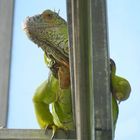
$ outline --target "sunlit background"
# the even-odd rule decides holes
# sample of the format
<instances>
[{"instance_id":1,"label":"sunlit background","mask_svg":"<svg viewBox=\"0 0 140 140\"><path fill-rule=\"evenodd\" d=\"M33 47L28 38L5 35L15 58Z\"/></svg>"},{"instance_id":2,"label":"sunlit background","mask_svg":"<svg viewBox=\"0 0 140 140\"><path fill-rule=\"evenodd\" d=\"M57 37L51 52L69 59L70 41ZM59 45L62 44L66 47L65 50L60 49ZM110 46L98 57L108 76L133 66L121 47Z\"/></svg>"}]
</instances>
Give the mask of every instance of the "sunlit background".
<instances>
[{"instance_id":1,"label":"sunlit background","mask_svg":"<svg viewBox=\"0 0 140 140\"><path fill-rule=\"evenodd\" d=\"M16 0L15 5L14 19L13 38L12 58L10 88L9 116L8 121L8 128L39 128L35 117L33 105L32 100L35 90L43 81L47 79L49 71L44 62L43 54L42 50L29 40L26 36L22 29L22 24L27 16L32 16L38 14L47 9L55 10L56 11L60 9L60 15L66 20L66 4L65 0L29 0L31 1L23 0ZM116 1L112 0L108 0L108 14L109 40L110 56L115 60L117 67L117 74L126 78L130 81L132 88L131 96L128 100L123 102L119 105L120 109L116 130L115 140L139 140L140 116L139 110L140 102L139 103L140 96L139 91L140 85L139 87L140 80L138 72L140 72L140 40L139 42L140 34L140 18L139 13L140 5L140 1L136 0L118 0Z\"/></svg>"}]
</instances>

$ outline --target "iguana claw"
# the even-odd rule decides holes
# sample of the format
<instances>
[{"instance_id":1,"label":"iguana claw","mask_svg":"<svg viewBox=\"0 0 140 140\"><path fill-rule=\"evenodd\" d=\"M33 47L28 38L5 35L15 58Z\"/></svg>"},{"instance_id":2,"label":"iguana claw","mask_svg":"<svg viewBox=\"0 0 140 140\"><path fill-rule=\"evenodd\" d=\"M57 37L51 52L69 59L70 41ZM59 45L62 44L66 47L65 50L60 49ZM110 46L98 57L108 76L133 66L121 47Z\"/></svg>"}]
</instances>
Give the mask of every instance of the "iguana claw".
<instances>
[{"instance_id":1,"label":"iguana claw","mask_svg":"<svg viewBox=\"0 0 140 140\"><path fill-rule=\"evenodd\" d=\"M56 129L57 131L57 126L55 125L48 125L45 129L45 133L47 136L48 130L48 129L52 129L52 131L51 140L53 140L53 139L55 135Z\"/></svg>"}]
</instances>

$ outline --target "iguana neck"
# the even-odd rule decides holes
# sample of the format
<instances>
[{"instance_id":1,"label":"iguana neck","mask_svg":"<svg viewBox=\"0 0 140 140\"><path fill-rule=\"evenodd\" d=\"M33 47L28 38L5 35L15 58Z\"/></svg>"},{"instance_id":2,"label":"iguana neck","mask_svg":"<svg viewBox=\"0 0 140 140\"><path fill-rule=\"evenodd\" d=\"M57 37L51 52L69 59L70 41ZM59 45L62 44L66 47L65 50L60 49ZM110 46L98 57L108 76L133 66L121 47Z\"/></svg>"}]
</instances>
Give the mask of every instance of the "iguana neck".
<instances>
[{"instance_id":1,"label":"iguana neck","mask_svg":"<svg viewBox=\"0 0 140 140\"><path fill-rule=\"evenodd\" d=\"M58 63L60 64L58 65L63 65L69 68L69 58L63 54L63 53L58 50L52 45L48 44L47 46L43 47L41 47L45 53L47 57L52 57L54 60L55 61Z\"/></svg>"}]
</instances>

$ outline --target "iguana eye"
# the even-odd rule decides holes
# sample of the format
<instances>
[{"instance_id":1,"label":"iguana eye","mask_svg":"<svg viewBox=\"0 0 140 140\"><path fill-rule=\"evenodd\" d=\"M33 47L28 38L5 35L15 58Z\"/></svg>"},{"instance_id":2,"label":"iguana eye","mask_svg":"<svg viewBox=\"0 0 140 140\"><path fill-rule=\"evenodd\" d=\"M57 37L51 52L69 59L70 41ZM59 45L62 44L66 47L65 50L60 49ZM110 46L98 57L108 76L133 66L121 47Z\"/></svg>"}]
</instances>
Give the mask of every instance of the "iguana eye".
<instances>
[{"instance_id":1,"label":"iguana eye","mask_svg":"<svg viewBox=\"0 0 140 140\"><path fill-rule=\"evenodd\" d=\"M56 63L55 60L52 60L51 63L53 65Z\"/></svg>"},{"instance_id":2,"label":"iguana eye","mask_svg":"<svg viewBox=\"0 0 140 140\"><path fill-rule=\"evenodd\" d=\"M54 14L48 13L44 13L43 16L43 18L48 19L52 19L53 15Z\"/></svg>"}]
</instances>

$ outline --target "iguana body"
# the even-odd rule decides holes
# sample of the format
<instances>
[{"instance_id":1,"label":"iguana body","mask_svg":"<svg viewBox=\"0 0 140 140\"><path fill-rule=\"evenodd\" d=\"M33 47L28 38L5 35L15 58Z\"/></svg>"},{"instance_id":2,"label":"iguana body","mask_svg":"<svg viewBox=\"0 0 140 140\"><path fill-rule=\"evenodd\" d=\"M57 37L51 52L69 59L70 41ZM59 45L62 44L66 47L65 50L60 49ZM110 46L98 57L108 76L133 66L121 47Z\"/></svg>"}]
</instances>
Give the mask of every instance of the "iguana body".
<instances>
[{"instance_id":1,"label":"iguana body","mask_svg":"<svg viewBox=\"0 0 140 140\"><path fill-rule=\"evenodd\" d=\"M67 24L65 20L61 18L58 14L52 11L48 10L47 10L42 13L42 14L27 18L25 23L24 25L24 29L26 32L29 38L40 47L42 48L45 54L44 57L45 57L45 61L48 66L51 70L51 73L48 79L48 80L41 84L39 88L37 89L33 99L34 104L37 118L40 126L42 128L47 128L45 127L53 128L54 132L52 133L54 133L56 128L61 128L65 130L73 130L74 126L72 116L71 94L70 93L70 84L69 61L69 56L68 41ZM115 127L118 116L118 105L114 96L112 96L113 118L113 122ZM49 108L50 103L51 105L52 103L52 114Z\"/></svg>"},{"instance_id":2,"label":"iguana body","mask_svg":"<svg viewBox=\"0 0 140 140\"><path fill-rule=\"evenodd\" d=\"M69 61L68 39L67 28L67 24L65 20L61 18L58 14L49 10L45 10L42 14L34 16L35 17L27 17L27 18L24 24L24 29L26 32L29 38L40 47L42 48L45 54L44 57L45 57L45 61L48 66L51 70L51 73L47 81L43 82L36 91L35 96L34 94L33 100L35 108L35 110L38 122L41 128L52 128L53 130L53 136L54 134L56 129L61 128L65 130L74 130L71 99L70 84ZM52 107L52 112L51 114L50 107L49 109L51 103Z\"/></svg>"}]
</instances>

